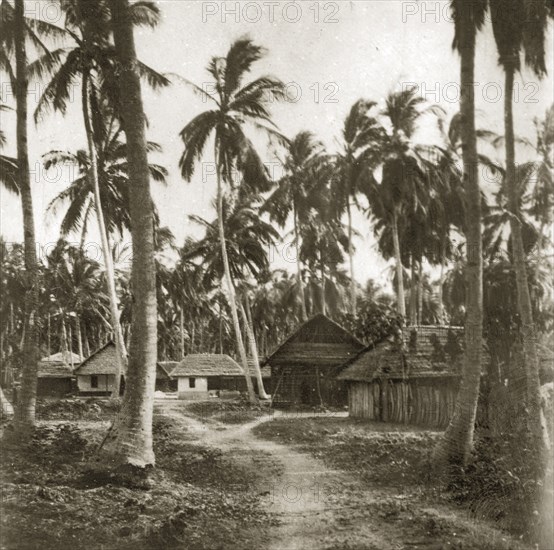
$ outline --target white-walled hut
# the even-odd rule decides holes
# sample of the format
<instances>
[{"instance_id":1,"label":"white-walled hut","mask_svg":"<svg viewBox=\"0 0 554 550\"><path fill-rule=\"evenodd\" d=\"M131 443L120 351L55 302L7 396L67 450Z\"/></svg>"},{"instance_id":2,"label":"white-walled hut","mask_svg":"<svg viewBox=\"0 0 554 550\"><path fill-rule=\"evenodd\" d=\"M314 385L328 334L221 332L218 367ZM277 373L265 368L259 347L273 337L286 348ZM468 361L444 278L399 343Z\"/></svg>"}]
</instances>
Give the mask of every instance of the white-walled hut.
<instances>
[{"instance_id":1,"label":"white-walled hut","mask_svg":"<svg viewBox=\"0 0 554 550\"><path fill-rule=\"evenodd\" d=\"M43 398L60 398L72 393L75 391L75 380L74 369L80 365L82 358L77 354L67 351L65 352L59 352L41 359L38 366L37 377L37 396Z\"/></svg>"},{"instance_id":2,"label":"white-walled hut","mask_svg":"<svg viewBox=\"0 0 554 550\"><path fill-rule=\"evenodd\" d=\"M81 395L102 396L108 396L112 394L118 364L117 361L115 342L111 341L86 358L75 372L78 390ZM167 391L171 391L171 368L178 363L174 362L158 362L156 366L156 390ZM124 389L124 379L122 379L121 389L122 393Z\"/></svg>"},{"instance_id":3,"label":"white-walled hut","mask_svg":"<svg viewBox=\"0 0 554 550\"><path fill-rule=\"evenodd\" d=\"M80 395L108 396L112 394L117 368L116 345L110 341L86 358L76 370L77 384Z\"/></svg>"},{"instance_id":4,"label":"white-walled hut","mask_svg":"<svg viewBox=\"0 0 554 550\"><path fill-rule=\"evenodd\" d=\"M171 371L171 376L177 379L177 390L180 399L201 399L208 398L211 392L215 394L220 390L237 391L246 391L246 383L243 371L239 364L226 354L189 354Z\"/></svg>"},{"instance_id":5,"label":"white-walled hut","mask_svg":"<svg viewBox=\"0 0 554 550\"><path fill-rule=\"evenodd\" d=\"M346 384L335 377L347 361L356 356L365 348L364 344L338 324L322 314L318 314L303 324L294 332L263 362L271 367L271 390L273 402L278 405L302 404L309 405L346 405L347 401Z\"/></svg>"},{"instance_id":6,"label":"white-walled hut","mask_svg":"<svg viewBox=\"0 0 554 550\"><path fill-rule=\"evenodd\" d=\"M444 326L411 326L403 329L401 333L362 352L348 364L337 377L348 384L348 397L349 413L352 417L441 428L446 427L453 413L459 386L463 357L463 328Z\"/></svg>"}]
</instances>

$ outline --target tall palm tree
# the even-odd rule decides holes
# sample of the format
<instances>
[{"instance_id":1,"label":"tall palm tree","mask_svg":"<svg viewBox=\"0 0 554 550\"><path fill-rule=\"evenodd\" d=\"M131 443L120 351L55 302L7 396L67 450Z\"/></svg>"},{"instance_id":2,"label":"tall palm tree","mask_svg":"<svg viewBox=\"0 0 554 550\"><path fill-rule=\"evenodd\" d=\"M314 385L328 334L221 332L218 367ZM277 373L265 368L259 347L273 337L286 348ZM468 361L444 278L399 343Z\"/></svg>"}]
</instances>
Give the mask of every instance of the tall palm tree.
<instances>
[{"instance_id":1,"label":"tall palm tree","mask_svg":"<svg viewBox=\"0 0 554 550\"><path fill-rule=\"evenodd\" d=\"M385 106L379 114L388 130L382 133L378 151L373 151L382 157L382 175L380 183L373 183L371 179L365 190L369 203L369 213L377 222L374 229L378 233L390 229L396 268L397 298L397 307L399 315L406 316L402 262L401 231L404 219L424 207L429 196L428 159L428 148L415 143L413 137L420 124L423 117L428 114L442 116L442 110L435 105L427 105L415 88L411 87L398 92L392 92L387 96Z\"/></svg>"},{"instance_id":2,"label":"tall palm tree","mask_svg":"<svg viewBox=\"0 0 554 550\"><path fill-rule=\"evenodd\" d=\"M479 184L477 141L475 122L475 96L474 92L475 46L477 33L483 25L486 11L486 0L479 0L468 2L461 0L451 0L451 7L455 28L453 47L459 52L461 60L460 72L461 98L460 106L462 147L463 153L463 181L466 218L465 223L467 266L467 284L464 369L453 415L443 437L436 447L436 457L438 462L448 463L452 462L465 463L469 458L472 446L480 383L482 356L483 307L483 271L481 221L481 192Z\"/></svg>"},{"instance_id":3,"label":"tall palm tree","mask_svg":"<svg viewBox=\"0 0 554 550\"><path fill-rule=\"evenodd\" d=\"M39 100L35 113L36 121L51 108L65 114L74 81L81 80L81 103L89 156L87 177L94 196L93 203L97 218L110 299L111 316L118 361L118 369L112 394L119 395L120 374L125 370L127 358L119 317L119 308L115 282L115 275L104 211L106 207L102 200L99 179L99 148L106 138L104 134L107 124L102 124L102 101L109 101L111 109L118 113L122 106L117 88L118 68L115 49L110 43L109 10L105 0L95 3L84 0L69 0L61 4L65 17L65 28L66 38L74 42L74 48L60 48L49 53L40 58L30 66L30 74L42 77L49 75L51 79ZM135 24L155 26L158 20L159 10L152 2L139 2L132 10L131 16ZM156 88L168 84L168 80L137 60L137 71Z\"/></svg>"},{"instance_id":4,"label":"tall palm tree","mask_svg":"<svg viewBox=\"0 0 554 550\"><path fill-rule=\"evenodd\" d=\"M190 181L210 136L214 134L214 155L217 183L217 208L219 236L226 284L237 344L244 371L248 373L248 361L241 334L234 287L229 264L223 219L223 210L225 186L232 185L234 171L242 173L246 184L257 188L267 182L267 171L253 144L244 131L244 126L249 125L268 134L281 137L273 128L268 108L273 98L279 100L285 98L285 87L280 80L268 76L259 78L246 84L243 81L253 64L262 58L264 50L247 38L242 38L233 43L226 57L214 57L206 68L215 82L215 94L210 94L195 84L188 83L214 107L197 116L182 129L181 135L185 148L180 160L181 175L186 181ZM251 401L255 401L251 379L247 377L248 389Z\"/></svg>"},{"instance_id":5,"label":"tall palm tree","mask_svg":"<svg viewBox=\"0 0 554 550\"><path fill-rule=\"evenodd\" d=\"M227 259L234 288L239 283L245 292L239 293L239 307L246 330L251 355L254 361L254 374L257 379L260 397L267 399L260 370L257 347L253 330L246 286L248 279L255 278L270 268L267 252L279 237L278 232L268 223L261 219L257 206L261 199L251 194L239 193L238 200L231 205L228 200L224 202L222 213L226 239ZM219 239L219 220L211 223L198 216L190 216L191 220L205 228L206 232L205 237L195 243L190 244L188 252L182 258L187 259L196 258L201 260L203 267L204 285L209 287L224 277L224 268ZM252 375L245 369L245 378ZM246 309L242 302L243 297L246 303Z\"/></svg>"},{"instance_id":6,"label":"tall palm tree","mask_svg":"<svg viewBox=\"0 0 554 550\"><path fill-rule=\"evenodd\" d=\"M539 366L535 342L536 337L526 264L526 259L522 231L522 222L516 172L515 143L513 113L513 92L515 72L521 69L521 53L525 53L525 62L538 77L542 78L546 73L545 48L547 20L554 15L554 10L551 3L545 0L531 3L524 0L510 0L506 2L490 0L492 26L499 55L499 63L505 71L504 110L505 153L506 159L506 186L509 203L513 265L516 276L519 310L522 322L521 331L527 379L526 384L527 388L528 426L529 432L539 445L542 437L540 421L540 393Z\"/></svg>"},{"instance_id":7,"label":"tall palm tree","mask_svg":"<svg viewBox=\"0 0 554 550\"><path fill-rule=\"evenodd\" d=\"M352 200L356 201L356 197L362 190L368 186L364 179L373 180L373 171L376 167L377 155L383 136L383 129L376 118L369 116L369 112L377 103L360 98L351 108L343 126L339 153L334 157L334 175L332 189L332 194L339 199L337 205L339 212L346 211L348 223L348 249L350 276L350 310L353 316L356 312L356 298L357 290L354 271L354 258L352 215Z\"/></svg>"},{"instance_id":8,"label":"tall palm tree","mask_svg":"<svg viewBox=\"0 0 554 550\"><path fill-rule=\"evenodd\" d=\"M294 242L296 249L296 282L298 299L300 306L301 321L307 321L306 298L304 288L300 250L301 246L300 225L306 222L312 203L314 189L318 184L316 175L324 159L325 152L323 143L316 139L315 135L308 131L300 131L288 144L285 158L282 163L284 174L277 182L277 187L268 199L263 207L262 211L268 211L271 220L276 221L283 229L292 213Z\"/></svg>"},{"instance_id":9,"label":"tall palm tree","mask_svg":"<svg viewBox=\"0 0 554 550\"><path fill-rule=\"evenodd\" d=\"M157 324L156 283L153 202L150 193L150 177L147 141L145 135L146 120L143 108L140 79L137 69L137 59L134 40L132 16L127 0L111 0L111 8L115 50L119 66L127 68L120 76L119 91L126 99L121 105L122 123L126 136L129 177L133 183L133 191L130 195L130 208L132 228L133 255L132 268L132 288L134 304L126 388L121 411L103 445L102 452L109 467L120 466L147 467L155 462L152 437L152 427L157 351Z\"/></svg>"}]
</instances>

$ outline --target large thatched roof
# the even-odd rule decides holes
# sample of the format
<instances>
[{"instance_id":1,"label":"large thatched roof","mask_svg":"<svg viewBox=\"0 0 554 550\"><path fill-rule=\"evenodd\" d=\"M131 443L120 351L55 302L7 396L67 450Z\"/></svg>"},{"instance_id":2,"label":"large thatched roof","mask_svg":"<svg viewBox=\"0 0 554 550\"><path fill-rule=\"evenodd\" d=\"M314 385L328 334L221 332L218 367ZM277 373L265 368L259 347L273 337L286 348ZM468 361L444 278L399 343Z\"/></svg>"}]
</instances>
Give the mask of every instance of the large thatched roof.
<instances>
[{"instance_id":1,"label":"large thatched roof","mask_svg":"<svg viewBox=\"0 0 554 550\"><path fill-rule=\"evenodd\" d=\"M266 359L265 363L274 366L290 366L294 365L309 366L337 366L341 365L351 358L355 357L366 346L349 332L338 324L322 314L319 314L303 324L293 333Z\"/></svg>"},{"instance_id":2,"label":"large thatched roof","mask_svg":"<svg viewBox=\"0 0 554 550\"><path fill-rule=\"evenodd\" d=\"M337 379L355 381L371 381L376 378L426 378L459 376L461 370L463 327L433 326L413 326L404 328L401 334L401 338L392 338L377 345L372 349L366 349L348 363L346 368L338 375Z\"/></svg>"},{"instance_id":3,"label":"large thatched roof","mask_svg":"<svg viewBox=\"0 0 554 550\"><path fill-rule=\"evenodd\" d=\"M186 356L171 373L172 377L185 377L194 376L198 377L219 376L239 376L243 375L243 371L239 365L230 356L223 354L192 354Z\"/></svg>"},{"instance_id":4,"label":"large thatched roof","mask_svg":"<svg viewBox=\"0 0 554 550\"><path fill-rule=\"evenodd\" d=\"M97 350L82 362L80 366L76 369L75 374L80 376L85 375L115 374L117 367L116 347L114 343L110 341L102 347Z\"/></svg>"},{"instance_id":5,"label":"large thatched roof","mask_svg":"<svg viewBox=\"0 0 554 550\"><path fill-rule=\"evenodd\" d=\"M71 362L73 359L73 368L77 367L80 363L82 359L79 355L68 351L56 353L41 359L38 366L38 378L69 378L73 376L73 372Z\"/></svg>"}]
</instances>

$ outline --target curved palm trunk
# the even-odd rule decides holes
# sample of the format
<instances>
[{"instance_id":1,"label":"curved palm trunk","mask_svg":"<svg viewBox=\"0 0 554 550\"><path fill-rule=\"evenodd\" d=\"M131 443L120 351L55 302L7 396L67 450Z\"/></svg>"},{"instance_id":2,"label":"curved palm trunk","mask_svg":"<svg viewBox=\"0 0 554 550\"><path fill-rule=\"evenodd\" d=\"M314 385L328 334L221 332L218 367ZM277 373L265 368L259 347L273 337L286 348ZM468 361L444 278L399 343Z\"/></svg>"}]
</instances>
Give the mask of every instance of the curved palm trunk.
<instances>
[{"instance_id":1,"label":"curved palm trunk","mask_svg":"<svg viewBox=\"0 0 554 550\"><path fill-rule=\"evenodd\" d=\"M513 265L516 277L516 281L519 311L522 325L521 330L523 342L523 350L526 373L526 397L528 413L528 432L539 446L542 438L541 421L539 367L535 344L536 338L526 266L526 259L523 242L520 219L519 199L516 183L515 147L513 113L513 102L514 66L507 66L505 77L505 97L504 110L506 161L506 181L511 215L510 220L511 238L513 254Z\"/></svg>"},{"instance_id":2,"label":"curved palm trunk","mask_svg":"<svg viewBox=\"0 0 554 550\"><path fill-rule=\"evenodd\" d=\"M474 71L475 43L476 32L470 14L471 4L459 4L463 6L460 12L461 97L461 126L464 170L463 181L466 198L466 219L467 281L464 368L453 416L441 440L437 445L435 457L439 463L466 463L469 458L473 443L474 428L479 394L481 369L483 311L481 213L481 196L478 177L478 162L475 125Z\"/></svg>"},{"instance_id":3,"label":"curved palm trunk","mask_svg":"<svg viewBox=\"0 0 554 550\"><path fill-rule=\"evenodd\" d=\"M148 164L144 114L139 76L135 70L137 63L132 24L128 16L129 8L128 0L111 0L115 48L120 66L124 67L119 82L121 97L125 98L121 106L122 123L126 136L129 177L134 190L129 196L132 234L132 266L131 285L134 301L129 360L122 408L103 446L103 453L106 463L112 466L127 465L142 467L154 464L155 460L153 448L152 427L157 355L157 307L153 204L150 192L150 176Z\"/></svg>"},{"instance_id":4,"label":"curved palm trunk","mask_svg":"<svg viewBox=\"0 0 554 550\"><path fill-rule=\"evenodd\" d=\"M94 193L94 200L102 246L103 257L105 266L112 325L116 349L117 368L112 393L112 397L118 397L120 393L120 385L121 375L125 372L127 360L124 341L119 320L118 302L115 284L115 276L112 257L101 202L98 173L98 160L91 120L88 81L88 76L85 72L83 76L82 91L82 106L90 159L90 169L88 173L90 178Z\"/></svg>"},{"instance_id":5,"label":"curved palm trunk","mask_svg":"<svg viewBox=\"0 0 554 550\"><path fill-rule=\"evenodd\" d=\"M25 27L24 14L24 0L16 0L14 15L16 70L16 107L17 151L18 163L17 172L22 205L24 234L24 257L26 274L29 287L25 295L24 341L23 346L23 368L21 382L21 388L14 421L15 430L18 435L25 435L31 432L35 422L35 415L38 361L38 341L37 316L39 295L33 204L31 190L27 139L27 104L28 84L26 71Z\"/></svg>"},{"instance_id":6,"label":"curved palm trunk","mask_svg":"<svg viewBox=\"0 0 554 550\"><path fill-rule=\"evenodd\" d=\"M229 265L226 246L223 216L223 194L221 178L221 173L219 167L219 155L216 146L215 156L216 160L217 180L217 205L218 227L224 272L228 293L228 297L236 340L239 353L244 372L249 400L253 405L257 402L248 366L248 362L241 332L237 309L236 298Z\"/></svg>"},{"instance_id":7,"label":"curved palm trunk","mask_svg":"<svg viewBox=\"0 0 554 550\"><path fill-rule=\"evenodd\" d=\"M265 391L259 362L259 358L253 329L249 318L242 303L239 301L239 309L242 316L244 324L246 328L246 333L251 355L253 361L256 380L258 388L258 395L260 399L268 400L270 396Z\"/></svg>"},{"instance_id":8,"label":"curved palm trunk","mask_svg":"<svg viewBox=\"0 0 554 550\"><path fill-rule=\"evenodd\" d=\"M354 273L354 261L353 238L352 217L350 201L347 200L348 231L348 250L349 256L350 278L350 300L351 314L356 315L357 304L356 285Z\"/></svg>"},{"instance_id":9,"label":"curved palm trunk","mask_svg":"<svg viewBox=\"0 0 554 550\"><path fill-rule=\"evenodd\" d=\"M184 315L183 306L181 305L179 313L180 331L180 355L182 360L185 356L185 345L184 322Z\"/></svg>"},{"instance_id":10,"label":"curved palm trunk","mask_svg":"<svg viewBox=\"0 0 554 550\"><path fill-rule=\"evenodd\" d=\"M393 211L392 230L395 261L396 265L397 285L397 310L400 315L405 318L406 317L405 300L404 293L403 272L399 239L398 230L398 214L396 206Z\"/></svg>"},{"instance_id":11,"label":"curved palm trunk","mask_svg":"<svg viewBox=\"0 0 554 550\"><path fill-rule=\"evenodd\" d=\"M79 314L80 313L76 312L76 325L75 329L77 336L78 350L79 356L81 357L81 361L84 356L82 335L80 319Z\"/></svg>"},{"instance_id":12,"label":"curved palm trunk","mask_svg":"<svg viewBox=\"0 0 554 550\"><path fill-rule=\"evenodd\" d=\"M298 218L296 208L294 205L293 219L294 225L294 230L296 246L296 261L297 265L296 276L300 299L301 304L301 318L302 322L306 321L308 317L306 307L305 295L303 282L302 277L302 266L300 256L300 249L298 229Z\"/></svg>"}]
</instances>

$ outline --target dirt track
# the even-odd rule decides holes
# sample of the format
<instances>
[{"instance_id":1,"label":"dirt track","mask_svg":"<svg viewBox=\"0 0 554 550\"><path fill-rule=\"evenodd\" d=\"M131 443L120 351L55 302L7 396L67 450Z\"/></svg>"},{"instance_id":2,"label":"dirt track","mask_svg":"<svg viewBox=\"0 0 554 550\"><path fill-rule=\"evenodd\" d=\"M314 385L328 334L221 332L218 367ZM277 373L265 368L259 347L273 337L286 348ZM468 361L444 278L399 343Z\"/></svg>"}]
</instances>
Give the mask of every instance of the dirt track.
<instances>
[{"instance_id":1,"label":"dirt track","mask_svg":"<svg viewBox=\"0 0 554 550\"><path fill-rule=\"evenodd\" d=\"M429 544L429 540L415 541L402 529L391 529L391 523L375 516L366 505L380 499L405 498L401 495L386 495L364 489L354 477L342 471L331 470L320 461L307 454L298 452L285 445L270 441L258 439L252 432L253 428L261 423L271 421L272 417L266 416L239 426L230 426L214 421L202 422L186 414L186 410L178 404L163 405L158 412L184 424L185 428L198 434L198 443L220 449L237 461L262 461L277 475L258 488L268 512L278 519L278 525L270 529L267 535L267 548L271 550L305 550L342 549L387 550L407 548L442 548L442 545Z\"/></svg>"}]
</instances>

